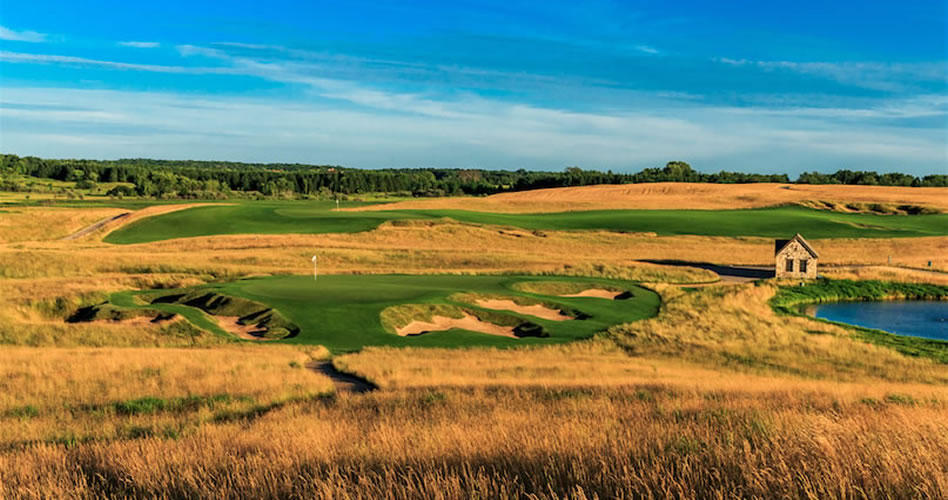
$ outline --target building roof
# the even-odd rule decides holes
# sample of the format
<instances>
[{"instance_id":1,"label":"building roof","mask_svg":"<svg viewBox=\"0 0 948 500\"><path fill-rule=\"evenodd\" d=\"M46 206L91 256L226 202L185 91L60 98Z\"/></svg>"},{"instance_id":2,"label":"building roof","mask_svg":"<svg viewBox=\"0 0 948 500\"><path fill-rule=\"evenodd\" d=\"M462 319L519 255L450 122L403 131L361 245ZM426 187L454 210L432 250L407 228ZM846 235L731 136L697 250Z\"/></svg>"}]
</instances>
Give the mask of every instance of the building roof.
<instances>
[{"instance_id":1,"label":"building roof","mask_svg":"<svg viewBox=\"0 0 948 500\"><path fill-rule=\"evenodd\" d=\"M782 251L793 241L797 241L810 253L812 257L819 258L818 254L798 232L794 237L788 240L776 240L775 245L774 256L778 255Z\"/></svg>"}]
</instances>

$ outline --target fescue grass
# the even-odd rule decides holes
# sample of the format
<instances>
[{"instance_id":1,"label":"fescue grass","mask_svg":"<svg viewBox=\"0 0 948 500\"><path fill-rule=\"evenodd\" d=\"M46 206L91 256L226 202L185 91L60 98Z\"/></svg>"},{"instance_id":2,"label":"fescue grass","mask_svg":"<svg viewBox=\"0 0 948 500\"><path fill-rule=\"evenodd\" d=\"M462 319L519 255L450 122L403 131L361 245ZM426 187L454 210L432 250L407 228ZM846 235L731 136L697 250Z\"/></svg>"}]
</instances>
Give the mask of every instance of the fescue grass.
<instances>
[{"instance_id":1,"label":"fescue grass","mask_svg":"<svg viewBox=\"0 0 948 500\"><path fill-rule=\"evenodd\" d=\"M791 391L758 385L742 389L651 384L612 387L548 387L402 390L356 398L292 402L249 421L213 420L180 435L131 430L119 440L49 442L0 452L0 496L112 497L252 497L467 498L764 497L851 497L936 498L948 487L942 466L948 458L948 439L943 404L926 394L899 387L894 398L868 385L841 391L826 389ZM906 396L920 403L909 406Z\"/></svg>"},{"instance_id":2,"label":"fescue grass","mask_svg":"<svg viewBox=\"0 0 948 500\"><path fill-rule=\"evenodd\" d=\"M332 211L330 202L247 202L230 205L200 207L140 220L108 234L104 241L119 244L141 243L177 238L225 234L340 233L368 231L385 222L406 219L453 219L461 222L535 230L603 230L627 232L648 232L665 235L786 237L788 226L812 239L837 237L888 238L948 235L948 215L896 216L840 213L797 207L784 207L742 210L604 210L532 214L508 214L454 210Z\"/></svg>"},{"instance_id":3,"label":"fescue grass","mask_svg":"<svg viewBox=\"0 0 948 500\"><path fill-rule=\"evenodd\" d=\"M906 356L893 349L871 344L848 328L802 316L778 315L768 303L778 289L772 284L748 285L711 287L688 293L676 288L657 288L663 293L663 306L658 316L649 320L621 325L610 329L607 336L632 354L690 360L705 366L759 373L779 373L803 377L853 381L869 377L897 381L915 381L940 384L948 383L948 372L944 365L932 359Z\"/></svg>"},{"instance_id":4,"label":"fescue grass","mask_svg":"<svg viewBox=\"0 0 948 500\"><path fill-rule=\"evenodd\" d=\"M106 348L102 349L22 348L4 347L0 352L0 449L32 443L58 442L67 437L73 440L114 439L160 435L167 430L176 436L195 431L202 422L241 412L253 412L261 407L332 393L331 383L326 377L301 368L313 357L303 350L282 346L257 347L246 346L212 349ZM129 435L133 426L137 435Z\"/></svg>"},{"instance_id":5,"label":"fescue grass","mask_svg":"<svg viewBox=\"0 0 948 500\"><path fill-rule=\"evenodd\" d=\"M848 206L886 205L893 206L914 205L948 212L948 189L883 186L832 185L795 185L768 183L738 184L724 184L661 182L633 184L551 188L500 194L484 197L458 197L410 200L362 208L356 210L440 210L449 209L504 213L548 213L572 210L663 209L688 209L711 210L757 208L800 203L849 211Z\"/></svg>"}]
</instances>

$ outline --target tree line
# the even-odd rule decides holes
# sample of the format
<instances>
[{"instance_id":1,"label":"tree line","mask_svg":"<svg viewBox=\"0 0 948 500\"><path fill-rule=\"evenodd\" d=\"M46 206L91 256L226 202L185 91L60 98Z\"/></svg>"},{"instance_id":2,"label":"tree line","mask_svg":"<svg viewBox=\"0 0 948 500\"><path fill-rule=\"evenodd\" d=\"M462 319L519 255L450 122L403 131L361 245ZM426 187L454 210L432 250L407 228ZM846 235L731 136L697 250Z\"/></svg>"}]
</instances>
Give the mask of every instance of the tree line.
<instances>
[{"instance_id":1,"label":"tree line","mask_svg":"<svg viewBox=\"0 0 948 500\"><path fill-rule=\"evenodd\" d=\"M663 167L647 168L635 173L616 173L570 167L558 172L428 168L363 170L329 165L239 163L233 162L158 160L144 159L100 160L47 159L4 154L0 158L0 189L10 190L14 185L10 178L15 175L74 182L77 188L92 188L101 183L124 183L112 188L108 194L115 196L202 198L228 197L237 193L258 193L264 196L285 196L330 197L368 193L387 193L411 196L480 195L554 187L655 182L747 183L769 182L791 183L787 174L754 174L735 172L702 173L693 169L687 162L672 161ZM911 176L907 174L840 170L832 174L805 172L795 180L801 184L840 184L948 187L948 175Z\"/></svg>"}]
</instances>

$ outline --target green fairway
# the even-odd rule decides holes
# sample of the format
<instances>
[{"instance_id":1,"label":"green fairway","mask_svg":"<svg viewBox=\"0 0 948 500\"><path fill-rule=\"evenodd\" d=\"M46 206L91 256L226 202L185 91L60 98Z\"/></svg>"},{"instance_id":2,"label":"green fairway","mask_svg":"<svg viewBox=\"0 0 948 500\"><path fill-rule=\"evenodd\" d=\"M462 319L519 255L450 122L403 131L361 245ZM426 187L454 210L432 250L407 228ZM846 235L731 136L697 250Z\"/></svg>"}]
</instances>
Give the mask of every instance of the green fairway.
<instances>
[{"instance_id":1,"label":"green fairway","mask_svg":"<svg viewBox=\"0 0 948 500\"><path fill-rule=\"evenodd\" d=\"M370 230L387 221L403 219L426 219L447 218L469 223L510 226L531 230L602 230L632 232L652 232L662 235L750 236L777 238L800 232L811 239L830 238L876 238L941 236L948 235L948 214L903 216L842 213L797 207L782 207L741 210L609 210L535 214L505 214L451 210L406 210L353 212L333 211L331 202L298 201L277 202L263 201L217 206L199 207L143 219L106 235L105 242L120 244L142 243L177 238L227 234L348 233Z\"/></svg>"},{"instance_id":2,"label":"green fairway","mask_svg":"<svg viewBox=\"0 0 948 500\"><path fill-rule=\"evenodd\" d=\"M334 352L352 351L372 345L442 347L481 346L509 347L536 344L559 343L588 337L611 326L657 315L660 302L658 295L631 282L590 278L515 276L396 275L328 275L315 280L310 276L286 276L248 279L204 286L199 289L234 297L241 297L272 307L300 327L300 333L281 342L324 345ZM409 337L401 337L384 329L380 320L380 313L388 307L409 304L448 304L483 310L475 305L453 302L450 296L464 292L536 299L587 314L590 318L564 321L552 321L510 312L505 313L542 326L549 333L549 337L510 338L461 330L438 332ZM622 300L612 300L584 297L554 297L518 291L513 284L528 281L567 281L592 284L630 291L633 297ZM158 304L136 305L127 294L115 294L111 301L116 305L181 313L183 309L192 309L184 316L201 328L222 333L216 325L208 326L209 317L199 310L180 305Z\"/></svg>"}]
</instances>

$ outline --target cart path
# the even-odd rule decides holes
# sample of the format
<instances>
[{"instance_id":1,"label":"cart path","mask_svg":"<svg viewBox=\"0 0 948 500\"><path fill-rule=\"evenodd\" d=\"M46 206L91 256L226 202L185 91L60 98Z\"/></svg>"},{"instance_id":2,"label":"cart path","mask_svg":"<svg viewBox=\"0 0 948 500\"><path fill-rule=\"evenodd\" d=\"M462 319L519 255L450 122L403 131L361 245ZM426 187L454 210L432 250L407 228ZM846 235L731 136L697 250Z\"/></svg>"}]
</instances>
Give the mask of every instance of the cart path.
<instances>
[{"instance_id":1,"label":"cart path","mask_svg":"<svg viewBox=\"0 0 948 500\"><path fill-rule=\"evenodd\" d=\"M359 394L373 391L379 389L376 385L362 378L355 375L342 372L335 368L331 361L313 361L306 364L306 367L316 372L326 376L331 380L337 393L348 393Z\"/></svg>"},{"instance_id":2,"label":"cart path","mask_svg":"<svg viewBox=\"0 0 948 500\"><path fill-rule=\"evenodd\" d=\"M63 237L62 240L74 240L83 237L100 229L109 223L129 216L133 212L127 212L115 216L104 219L67 236Z\"/></svg>"},{"instance_id":3,"label":"cart path","mask_svg":"<svg viewBox=\"0 0 948 500\"><path fill-rule=\"evenodd\" d=\"M707 283L683 284L677 285L684 287L700 287L727 284L741 284L774 277L774 271L773 266L732 266L718 265L702 262L695 262L675 260L642 260L641 262L664 265L690 267L704 269L712 272L719 276L719 281Z\"/></svg>"}]
</instances>

